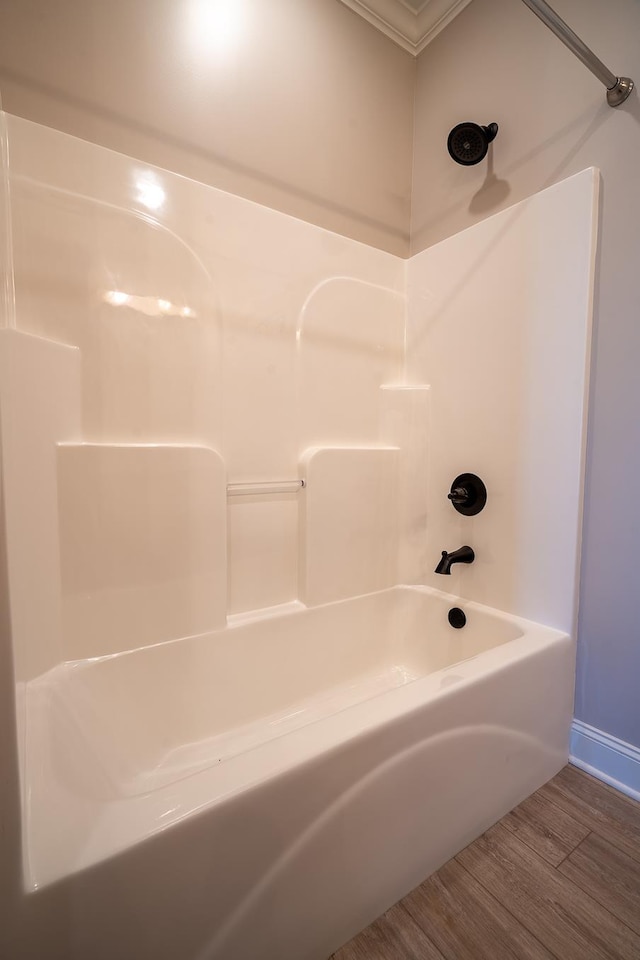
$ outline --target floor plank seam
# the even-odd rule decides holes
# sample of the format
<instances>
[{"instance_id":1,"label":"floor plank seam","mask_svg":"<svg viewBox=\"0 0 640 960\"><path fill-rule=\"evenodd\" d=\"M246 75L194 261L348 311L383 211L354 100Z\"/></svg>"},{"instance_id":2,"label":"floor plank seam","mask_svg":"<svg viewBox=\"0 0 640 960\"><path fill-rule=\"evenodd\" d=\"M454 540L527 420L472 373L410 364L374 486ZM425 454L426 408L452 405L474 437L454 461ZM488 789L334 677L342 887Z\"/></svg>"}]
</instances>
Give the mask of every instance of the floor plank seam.
<instances>
[{"instance_id":1,"label":"floor plank seam","mask_svg":"<svg viewBox=\"0 0 640 960\"><path fill-rule=\"evenodd\" d=\"M559 868L573 853L593 835L594 835L596 831L590 830L588 834L571 850L566 854L560 862L554 865L555 870L559 870Z\"/></svg>"},{"instance_id":2,"label":"floor plank seam","mask_svg":"<svg viewBox=\"0 0 640 960\"><path fill-rule=\"evenodd\" d=\"M467 960L477 955L478 960L497 960L493 948L487 950L486 932L493 930L493 946L501 942L509 957L542 955L547 960L606 960L640 959L640 931L637 927L636 903L640 903L640 804L575 768L567 767L530 797L540 796L514 815L509 814L457 854L390 909L396 910L386 923L382 914L370 940L358 934L356 949L349 952L350 941L327 959L349 958L368 956L373 947L376 960L406 960L417 955L414 939L419 937L422 949L440 960L455 960L459 947ZM468 920L479 907L484 920Z\"/></svg>"},{"instance_id":3,"label":"floor plank seam","mask_svg":"<svg viewBox=\"0 0 640 960\"><path fill-rule=\"evenodd\" d=\"M488 896L501 906L509 915L517 926L523 927L536 941L544 952L545 951L556 960L565 960L561 957L540 940L536 933L529 928L513 913L511 909L489 890L481 880L479 879L461 863L456 856L454 858L459 865L472 880L480 885Z\"/></svg>"},{"instance_id":4,"label":"floor plank seam","mask_svg":"<svg viewBox=\"0 0 640 960\"><path fill-rule=\"evenodd\" d=\"M610 845L620 852L626 855L640 865L640 851L636 852L622 846L622 843L617 843L616 840L608 836L604 836L597 829L592 831L597 836L602 840Z\"/></svg>"},{"instance_id":5,"label":"floor plank seam","mask_svg":"<svg viewBox=\"0 0 640 960\"><path fill-rule=\"evenodd\" d=\"M616 923L626 928L630 933L636 937L640 936L637 931L624 920L620 918L617 914L612 913L612 911L598 900L578 883L571 880L577 890L594 900L602 907ZM565 879L569 879L566 876Z\"/></svg>"},{"instance_id":6,"label":"floor plank seam","mask_svg":"<svg viewBox=\"0 0 640 960\"><path fill-rule=\"evenodd\" d=\"M503 820L502 822L507 830L534 854L545 863L550 866L557 869L558 866L574 852L586 838L586 836L579 841L563 858L558 864L553 863L542 856L535 846L534 846ZM588 837L593 831L589 831Z\"/></svg>"},{"instance_id":7,"label":"floor plank seam","mask_svg":"<svg viewBox=\"0 0 640 960\"><path fill-rule=\"evenodd\" d=\"M568 877L565 873L561 872L560 873L564 880L572 884L586 896L590 898L600 905L618 924L620 924L630 931L635 937L640 936L639 931L635 929L625 920L616 913L613 912L610 907L605 904L592 892L580 883L580 880L572 877ZM600 837L603 842L608 843L608 841ZM591 832L595 835L598 836L595 832Z\"/></svg>"},{"instance_id":8,"label":"floor plank seam","mask_svg":"<svg viewBox=\"0 0 640 960\"><path fill-rule=\"evenodd\" d=\"M597 837L603 842L613 847L621 853L626 855L635 862L640 864L640 851L631 850L627 847L623 846L623 841L617 842L615 836L607 835L601 832L598 827L594 827L589 831L589 836L593 835ZM623 825L617 824L619 830L622 832L624 829ZM586 837L580 842L583 843ZM610 818L614 824L613 818ZM640 817L640 809L639 814Z\"/></svg>"},{"instance_id":9,"label":"floor plank seam","mask_svg":"<svg viewBox=\"0 0 640 960\"><path fill-rule=\"evenodd\" d=\"M635 937L639 935L626 922L622 920L590 893L571 878L558 871L560 879L565 886L573 888L574 894L580 898L590 900L595 904L617 925L623 927ZM541 940L535 930L524 918L520 919L499 897L486 887L482 880L456 858L456 861L462 866L477 883L481 884L489 896L493 897L513 918L515 922L526 929L542 946L546 950L560 960L566 960L566 958L556 953L549 944ZM534 859L548 869L555 869L534 851L532 851ZM516 845L527 847L519 838L515 837ZM564 906L557 901L554 905L564 913ZM566 914L567 920L572 921L572 914Z\"/></svg>"},{"instance_id":10,"label":"floor plank seam","mask_svg":"<svg viewBox=\"0 0 640 960\"><path fill-rule=\"evenodd\" d=\"M602 839L640 864L640 850L634 851L623 845L624 841L610 835L604 823L605 833L601 832L603 825L593 813L581 811L570 814L576 822L583 825ZM607 785L598 781L598 786L611 791L616 795L616 799L622 799L632 806L640 817L640 803L624 796ZM625 828L623 824L612 815L601 811L597 808L593 807L594 812L613 825L613 827L623 833ZM571 803L573 798L569 788L556 784L566 801ZM545 794L545 798L565 812L564 808L553 799ZM588 778L588 775L574 768L580 775ZM544 791L548 784L539 789ZM587 806L589 801L583 801ZM555 783L553 779L550 783Z\"/></svg>"},{"instance_id":11,"label":"floor plank seam","mask_svg":"<svg viewBox=\"0 0 640 960\"><path fill-rule=\"evenodd\" d=\"M573 895L585 901L591 901L617 926L626 930L636 939L639 935L627 923L622 920L590 893L572 879L559 871L557 871L562 883L567 887L573 888ZM558 955L547 942L541 941L538 935L525 918L520 919L498 896L490 891L479 877L460 863L475 880L482 885L489 895L493 897L499 904L513 916L515 921L527 930L545 949L559 960L566 960L566 957ZM574 922L572 912L567 913L564 905L560 901L550 901L549 906L553 902L555 909L560 911L566 918L570 925ZM614 953L610 954L602 953L603 960L606 956L611 960L626 960L626 955ZM546 868L554 869L534 851L532 856ZM515 836L516 846L520 845L526 848L520 839Z\"/></svg>"},{"instance_id":12,"label":"floor plank seam","mask_svg":"<svg viewBox=\"0 0 640 960\"><path fill-rule=\"evenodd\" d=\"M574 813L569 813L553 798L544 793L545 800L566 816L570 816L573 821L579 826L583 826L590 830L588 831L593 833L593 827L589 824L585 822L588 819L592 820L594 818L588 818L586 816L582 819ZM536 793L543 791L554 781L550 781L541 788ZM536 794L531 795L535 796Z\"/></svg>"},{"instance_id":13,"label":"floor plank seam","mask_svg":"<svg viewBox=\"0 0 640 960\"><path fill-rule=\"evenodd\" d=\"M438 956L445 960L444 956L429 934L415 916L413 916L401 899L398 904L410 920L418 926L427 940L432 945L433 949ZM430 878L426 877L424 882Z\"/></svg>"}]
</instances>

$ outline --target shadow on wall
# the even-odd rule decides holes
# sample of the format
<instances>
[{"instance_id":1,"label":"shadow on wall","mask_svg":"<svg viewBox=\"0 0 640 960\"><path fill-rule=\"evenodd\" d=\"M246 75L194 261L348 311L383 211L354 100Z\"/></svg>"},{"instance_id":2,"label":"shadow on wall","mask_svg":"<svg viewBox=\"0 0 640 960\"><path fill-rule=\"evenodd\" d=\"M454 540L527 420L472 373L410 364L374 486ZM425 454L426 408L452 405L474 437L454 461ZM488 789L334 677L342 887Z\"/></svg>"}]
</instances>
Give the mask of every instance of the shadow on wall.
<instances>
[{"instance_id":1,"label":"shadow on wall","mask_svg":"<svg viewBox=\"0 0 640 960\"><path fill-rule=\"evenodd\" d=\"M640 124L640 98L637 85L636 88L625 103L626 112L633 117L636 122Z\"/></svg>"},{"instance_id":2,"label":"shadow on wall","mask_svg":"<svg viewBox=\"0 0 640 960\"><path fill-rule=\"evenodd\" d=\"M204 161L250 181L277 191L282 195L292 196L303 202L337 215L354 220L360 224L380 232L404 244L408 244L408 236L404 231L395 229L387 223L353 208L339 204L329 198L293 185L289 180L285 181L252 167L215 152L206 150L193 143L170 135L151 125L132 120L125 115L79 97L71 95L57 88L34 80L19 73L3 68L0 72L0 84L7 82L18 85L34 94L66 105L71 109L84 115L90 122L101 121L132 131L147 140L163 144L171 149L180 151L181 158L173 156L163 161L146 156L138 156L142 161L177 172L192 179L199 180L231 193L236 192L250 200L268 205L260 191L234 190L232 185L220 185L215 182L215 173L206 177L201 167L195 169L188 161ZM98 137L95 142L113 149ZM78 135L69 130L64 130L72 135ZM289 215L300 216L300 212ZM142 153L149 153L144 147ZM130 152L123 149L117 152Z\"/></svg>"},{"instance_id":3,"label":"shadow on wall","mask_svg":"<svg viewBox=\"0 0 640 960\"><path fill-rule=\"evenodd\" d=\"M511 187L508 181L499 179L495 174L494 169L493 144L489 144L486 179L481 187L471 199L469 206L469 212L478 216L496 211L501 208L511 191Z\"/></svg>"},{"instance_id":4,"label":"shadow on wall","mask_svg":"<svg viewBox=\"0 0 640 960\"><path fill-rule=\"evenodd\" d=\"M540 184L537 189L541 190L556 183L580 151L607 119L612 118L613 109L603 102L593 116L593 108L589 107L570 123L563 126L544 141L537 143L535 147L504 167L502 178L496 175L494 168L494 143L489 146L487 175L484 182L468 203L467 211L479 220L498 212L507 206L507 199L513 191L512 204L526 198L527 193L522 194L512 186L511 176L538 156L545 154L553 144L567 138L572 133L584 128L579 138L569 146L561 161ZM418 253L427 246L431 246L434 241L423 244L420 239L425 230L433 228L436 224L447 221L458 211L462 210L467 202L466 194L463 199L458 199L433 217L416 226L412 238L412 255ZM640 123L640 100L634 93L624 107ZM503 134L508 129L507 122L501 122ZM456 233L464 227L457 227L452 233ZM583 126L590 116L591 122ZM452 235L448 230L446 237Z\"/></svg>"}]
</instances>

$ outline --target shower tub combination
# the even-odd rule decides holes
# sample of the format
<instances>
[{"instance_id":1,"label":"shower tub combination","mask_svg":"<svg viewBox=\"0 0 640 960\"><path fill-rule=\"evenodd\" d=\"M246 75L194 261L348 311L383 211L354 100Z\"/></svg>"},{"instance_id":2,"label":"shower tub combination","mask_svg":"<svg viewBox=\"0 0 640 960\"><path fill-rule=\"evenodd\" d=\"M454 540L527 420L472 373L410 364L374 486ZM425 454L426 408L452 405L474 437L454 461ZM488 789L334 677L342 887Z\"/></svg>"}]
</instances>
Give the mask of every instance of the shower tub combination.
<instances>
[{"instance_id":1,"label":"shower tub combination","mask_svg":"<svg viewBox=\"0 0 640 960\"><path fill-rule=\"evenodd\" d=\"M238 960L254 957L322 960L550 777L565 763L571 713L574 649L568 635L473 603L463 603L468 625L458 631L448 625L447 612L458 599L430 588L397 587L370 595L238 625L216 635L202 636L83 662L63 664L28 685L30 883L36 887L100 864L146 839L136 855L141 862L172 835L167 869L189 892L192 930L197 930L201 941L194 956ZM218 866L204 886L190 883L195 860ZM111 932L105 952L124 947ZM176 845L183 824L188 825L183 850ZM153 956L170 956L158 941Z\"/></svg>"},{"instance_id":2,"label":"shower tub combination","mask_svg":"<svg viewBox=\"0 0 640 960\"><path fill-rule=\"evenodd\" d=\"M567 760L573 700L574 642L597 172L583 172L411 258L410 263L319 228L20 119L0 115L11 149L4 196L11 224L12 294L0 340L0 425L11 641L0 654L12 661L16 698L0 698L2 729L17 728L15 763L5 780L15 804L16 861L0 863L0 880L12 894L0 934L11 937L7 956L59 960L323 960L558 771ZM477 516L460 516L446 498L453 477L476 470L488 485L487 507ZM469 543L477 558L445 578L433 572L442 549ZM167 207L143 210L149 182ZM467 615L461 630L447 621L454 605ZM491 302L479 324L477 304Z\"/></svg>"}]
</instances>

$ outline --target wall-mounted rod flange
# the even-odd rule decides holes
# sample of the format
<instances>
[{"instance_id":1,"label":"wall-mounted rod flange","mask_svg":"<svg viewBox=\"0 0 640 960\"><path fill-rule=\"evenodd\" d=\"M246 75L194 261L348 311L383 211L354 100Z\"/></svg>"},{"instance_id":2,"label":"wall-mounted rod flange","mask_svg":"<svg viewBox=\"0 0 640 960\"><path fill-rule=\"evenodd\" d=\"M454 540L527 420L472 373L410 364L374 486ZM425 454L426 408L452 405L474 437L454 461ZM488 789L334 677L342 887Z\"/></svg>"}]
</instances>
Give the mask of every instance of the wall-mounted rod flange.
<instances>
[{"instance_id":1,"label":"wall-mounted rod flange","mask_svg":"<svg viewBox=\"0 0 640 960\"><path fill-rule=\"evenodd\" d=\"M613 107L617 106L624 102L633 90L634 86L633 80L627 77L620 77L612 88L608 89L606 95L608 104Z\"/></svg>"},{"instance_id":2,"label":"wall-mounted rod flange","mask_svg":"<svg viewBox=\"0 0 640 960\"><path fill-rule=\"evenodd\" d=\"M633 90L634 84L630 78L616 76L606 66L551 7L545 0L522 0L536 15L607 88L607 103L614 108L624 102Z\"/></svg>"}]
</instances>

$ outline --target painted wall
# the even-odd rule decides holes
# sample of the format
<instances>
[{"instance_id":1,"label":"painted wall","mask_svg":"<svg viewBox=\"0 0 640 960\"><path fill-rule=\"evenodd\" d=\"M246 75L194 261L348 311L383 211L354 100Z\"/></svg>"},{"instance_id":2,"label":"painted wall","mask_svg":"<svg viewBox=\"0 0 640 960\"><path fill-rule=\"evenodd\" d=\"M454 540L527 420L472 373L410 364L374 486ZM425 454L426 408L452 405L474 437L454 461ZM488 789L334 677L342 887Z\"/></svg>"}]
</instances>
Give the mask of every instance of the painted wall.
<instances>
[{"instance_id":1,"label":"painted wall","mask_svg":"<svg viewBox=\"0 0 640 960\"><path fill-rule=\"evenodd\" d=\"M604 89L522 3L499 0L475 0L418 58L413 206L413 250L418 251L588 165L599 166L602 176L600 244L596 294L580 619L576 717L633 744L640 744L637 678L640 674L637 603L637 544L640 533L640 505L624 494L627 479L640 473L640 407L638 295L638 264L640 260L640 102L636 93L617 111L605 105ZM603 4L595 0L556 0L554 7L614 72L640 80L640 6L633 0ZM489 163L466 169L451 162L446 150L446 134L455 123L468 119L501 125Z\"/></svg>"},{"instance_id":2,"label":"painted wall","mask_svg":"<svg viewBox=\"0 0 640 960\"><path fill-rule=\"evenodd\" d=\"M0 5L0 93L3 109L248 198L405 257L408 252L414 59L337 0L123 0L4 0Z\"/></svg>"}]
</instances>

